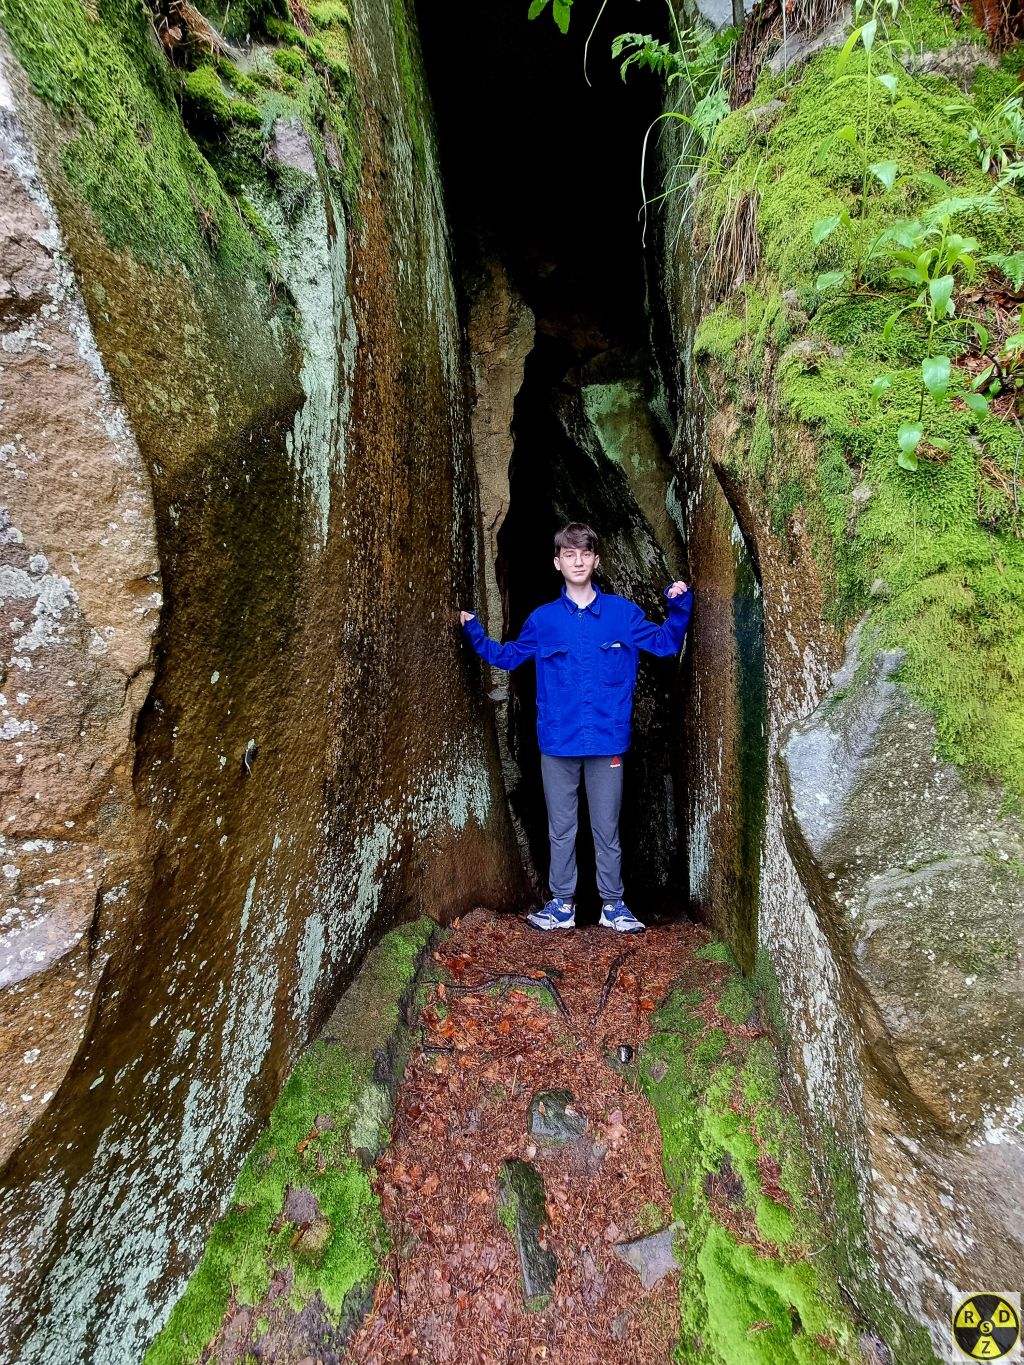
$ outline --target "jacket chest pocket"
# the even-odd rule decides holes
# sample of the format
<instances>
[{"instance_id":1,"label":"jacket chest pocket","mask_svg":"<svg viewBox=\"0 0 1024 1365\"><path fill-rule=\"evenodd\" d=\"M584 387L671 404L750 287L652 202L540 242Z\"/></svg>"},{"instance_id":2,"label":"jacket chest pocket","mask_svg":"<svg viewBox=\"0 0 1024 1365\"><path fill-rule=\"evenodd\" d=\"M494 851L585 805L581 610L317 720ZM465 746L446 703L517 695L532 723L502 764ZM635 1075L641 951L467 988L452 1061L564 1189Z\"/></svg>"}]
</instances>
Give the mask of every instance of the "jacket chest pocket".
<instances>
[{"instance_id":1,"label":"jacket chest pocket","mask_svg":"<svg viewBox=\"0 0 1024 1365\"><path fill-rule=\"evenodd\" d=\"M552 718L558 715L562 708L562 699L570 684L570 661L568 645L563 644L541 648L538 652L537 687L538 705L543 707Z\"/></svg>"},{"instance_id":2,"label":"jacket chest pocket","mask_svg":"<svg viewBox=\"0 0 1024 1365\"><path fill-rule=\"evenodd\" d=\"M601 644L600 651L600 681L607 686L625 685L629 682L631 674L631 662L629 647L621 641L608 641Z\"/></svg>"}]
</instances>

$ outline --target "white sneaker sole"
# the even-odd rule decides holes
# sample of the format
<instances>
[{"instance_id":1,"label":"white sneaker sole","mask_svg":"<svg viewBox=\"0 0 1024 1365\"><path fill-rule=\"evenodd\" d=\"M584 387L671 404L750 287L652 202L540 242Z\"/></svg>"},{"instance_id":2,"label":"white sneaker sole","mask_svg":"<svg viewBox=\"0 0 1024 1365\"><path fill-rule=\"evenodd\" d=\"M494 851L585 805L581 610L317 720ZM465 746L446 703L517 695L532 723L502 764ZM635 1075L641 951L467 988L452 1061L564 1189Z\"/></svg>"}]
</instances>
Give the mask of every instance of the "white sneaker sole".
<instances>
[{"instance_id":1,"label":"white sneaker sole","mask_svg":"<svg viewBox=\"0 0 1024 1365\"><path fill-rule=\"evenodd\" d=\"M614 921L607 918L602 911L599 923L601 927L611 929L621 933L636 933L643 932L647 927L640 922L635 920L629 922Z\"/></svg>"},{"instance_id":2,"label":"white sneaker sole","mask_svg":"<svg viewBox=\"0 0 1024 1365\"><path fill-rule=\"evenodd\" d=\"M527 923L533 927L542 931L561 930L569 930L575 928L575 918L564 922L559 922L548 920L542 920L531 915L527 917Z\"/></svg>"}]
</instances>

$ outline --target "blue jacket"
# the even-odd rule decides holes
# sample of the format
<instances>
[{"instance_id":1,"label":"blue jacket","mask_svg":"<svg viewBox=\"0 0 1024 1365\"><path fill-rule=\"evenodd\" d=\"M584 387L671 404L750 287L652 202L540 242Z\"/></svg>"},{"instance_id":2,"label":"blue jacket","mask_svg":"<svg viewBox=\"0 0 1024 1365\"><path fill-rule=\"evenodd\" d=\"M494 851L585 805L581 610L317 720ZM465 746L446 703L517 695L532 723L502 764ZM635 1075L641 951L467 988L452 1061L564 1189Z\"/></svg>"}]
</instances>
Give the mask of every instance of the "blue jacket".
<instances>
[{"instance_id":1,"label":"blue jacket","mask_svg":"<svg viewBox=\"0 0 1024 1365\"><path fill-rule=\"evenodd\" d=\"M560 599L541 606L529 615L517 640L501 645L487 637L475 616L463 628L475 651L489 664L510 671L531 658L536 660L538 740L541 753L557 756L620 754L630 745L632 704L640 650L662 657L679 654L691 611L692 591L668 600L669 617L661 628L646 618L641 608L627 599L601 592L595 585L595 599L585 608L578 608L563 586Z\"/></svg>"}]
</instances>

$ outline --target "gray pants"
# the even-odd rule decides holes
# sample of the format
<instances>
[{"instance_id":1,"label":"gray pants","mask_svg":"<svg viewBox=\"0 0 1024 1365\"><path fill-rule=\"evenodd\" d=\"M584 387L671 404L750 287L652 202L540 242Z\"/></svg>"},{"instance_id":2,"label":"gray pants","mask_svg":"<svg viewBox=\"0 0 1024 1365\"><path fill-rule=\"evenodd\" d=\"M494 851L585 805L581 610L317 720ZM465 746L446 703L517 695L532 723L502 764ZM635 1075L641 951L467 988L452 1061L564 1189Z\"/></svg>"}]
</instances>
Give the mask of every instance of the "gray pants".
<instances>
[{"instance_id":1,"label":"gray pants","mask_svg":"<svg viewBox=\"0 0 1024 1365\"><path fill-rule=\"evenodd\" d=\"M542 776L547 809L551 855L549 882L551 896L567 899L574 895L577 881L576 842L578 819L578 793L581 772L585 779L595 849L598 890L602 903L622 899L621 852L618 827L621 806L623 766L621 756L559 757L541 754Z\"/></svg>"}]
</instances>

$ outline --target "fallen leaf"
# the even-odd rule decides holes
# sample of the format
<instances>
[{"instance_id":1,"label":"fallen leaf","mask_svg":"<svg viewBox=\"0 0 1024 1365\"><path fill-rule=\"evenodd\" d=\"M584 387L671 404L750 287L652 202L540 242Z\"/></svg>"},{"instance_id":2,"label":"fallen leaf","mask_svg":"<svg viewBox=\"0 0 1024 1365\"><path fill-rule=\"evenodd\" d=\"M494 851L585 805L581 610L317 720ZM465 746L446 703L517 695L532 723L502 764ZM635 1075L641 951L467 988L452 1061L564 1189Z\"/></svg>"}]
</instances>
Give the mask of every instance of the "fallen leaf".
<instances>
[{"instance_id":1,"label":"fallen leaf","mask_svg":"<svg viewBox=\"0 0 1024 1365\"><path fill-rule=\"evenodd\" d=\"M610 1145L615 1146L624 1140L627 1134L627 1128L624 1122L621 1109L614 1109L608 1116L605 1126L605 1136Z\"/></svg>"},{"instance_id":2,"label":"fallen leaf","mask_svg":"<svg viewBox=\"0 0 1024 1365\"><path fill-rule=\"evenodd\" d=\"M430 1196L438 1187L439 1183L439 1177L435 1174L431 1174L423 1183L420 1188L420 1193L425 1196Z\"/></svg>"},{"instance_id":3,"label":"fallen leaf","mask_svg":"<svg viewBox=\"0 0 1024 1365\"><path fill-rule=\"evenodd\" d=\"M748 1334L772 1329L773 1325L771 1321L767 1320L757 1320L750 1325L747 1330Z\"/></svg>"},{"instance_id":4,"label":"fallen leaf","mask_svg":"<svg viewBox=\"0 0 1024 1365\"><path fill-rule=\"evenodd\" d=\"M525 1149L525 1155L528 1160L532 1160L537 1154L537 1146L533 1143L528 1143Z\"/></svg>"},{"instance_id":5,"label":"fallen leaf","mask_svg":"<svg viewBox=\"0 0 1024 1365\"><path fill-rule=\"evenodd\" d=\"M474 1192L470 1197L468 1202L473 1205L480 1206L487 1204L490 1199L489 1193L485 1190L480 1189Z\"/></svg>"},{"instance_id":6,"label":"fallen leaf","mask_svg":"<svg viewBox=\"0 0 1024 1365\"><path fill-rule=\"evenodd\" d=\"M639 1005L640 1009L646 1011L652 1011L655 1009L655 1005L654 1001L648 998L640 998Z\"/></svg>"},{"instance_id":7,"label":"fallen leaf","mask_svg":"<svg viewBox=\"0 0 1024 1365\"><path fill-rule=\"evenodd\" d=\"M610 1244L616 1242L620 1235L620 1230L617 1224L613 1221L608 1224L604 1231L603 1236L605 1241Z\"/></svg>"},{"instance_id":8,"label":"fallen leaf","mask_svg":"<svg viewBox=\"0 0 1024 1365\"><path fill-rule=\"evenodd\" d=\"M314 1125L306 1137L296 1146L296 1154L302 1154L312 1141L320 1134Z\"/></svg>"}]
</instances>

